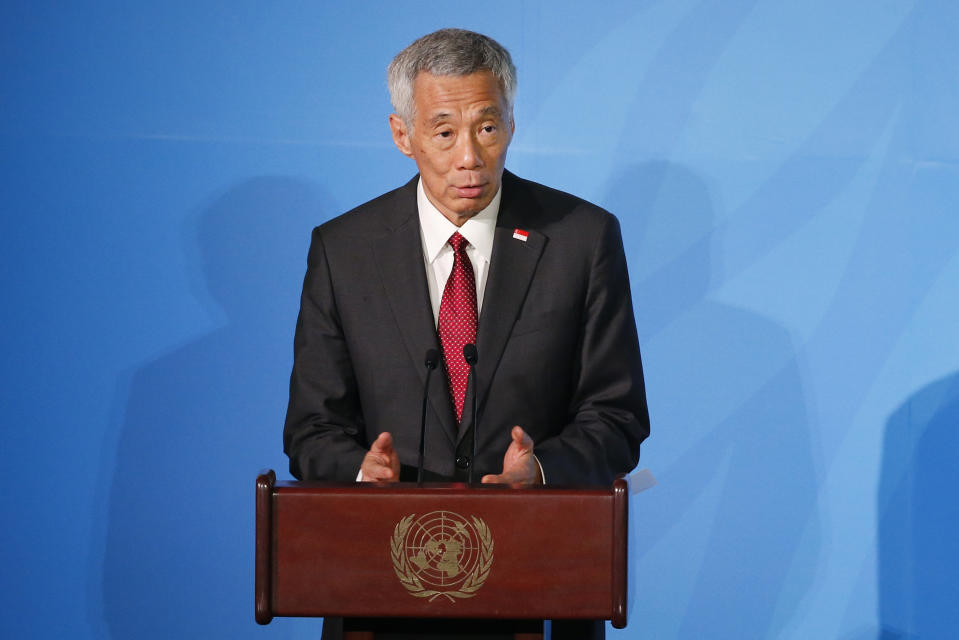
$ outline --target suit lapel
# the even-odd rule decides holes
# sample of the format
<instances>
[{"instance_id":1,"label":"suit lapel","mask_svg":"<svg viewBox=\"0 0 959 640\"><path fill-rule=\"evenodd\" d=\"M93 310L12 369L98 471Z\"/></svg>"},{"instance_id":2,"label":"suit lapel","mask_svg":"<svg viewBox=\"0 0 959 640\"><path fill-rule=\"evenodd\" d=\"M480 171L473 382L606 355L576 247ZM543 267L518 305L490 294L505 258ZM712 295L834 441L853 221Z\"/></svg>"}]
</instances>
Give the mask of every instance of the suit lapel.
<instances>
[{"instance_id":1,"label":"suit lapel","mask_svg":"<svg viewBox=\"0 0 959 640\"><path fill-rule=\"evenodd\" d=\"M405 346L421 382L425 384L426 372L424 358L426 351L431 348L439 349L426 279L419 222L416 210L416 177L397 193L394 202L383 211L386 232L373 238L371 244L385 293ZM432 377L430 385L430 401L444 431L451 442L455 443L457 428L443 368L439 367Z\"/></svg>"},{"instance_id":2,"label":"suit lapel","mask_svg":"<svg viewBox=\"0 0 959 640\"><path fill-rule=\"evenodd\" d=\"M521 198L516 183L518 179L504 171L504 193L496 228L489 274L486 286L477 339L478 361L476 368L476 384L477 402L480 412L486 403L488 390L521 309L547 239L544 235L527 226L536 216L535 206ZM514 238L516 228L529 232L526 241ZM460 432L460 438L467 432L470 421L465 419Z\"/></svg>"}]
</instances>

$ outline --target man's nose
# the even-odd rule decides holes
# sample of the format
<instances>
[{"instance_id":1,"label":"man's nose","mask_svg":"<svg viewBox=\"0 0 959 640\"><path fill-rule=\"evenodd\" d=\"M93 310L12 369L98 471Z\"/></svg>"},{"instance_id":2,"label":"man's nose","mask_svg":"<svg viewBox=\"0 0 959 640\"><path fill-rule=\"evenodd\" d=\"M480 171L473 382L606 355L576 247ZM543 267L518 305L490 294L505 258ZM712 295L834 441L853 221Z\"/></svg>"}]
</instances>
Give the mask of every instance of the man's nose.
<instances>
[{"instance_id":1,"label":"man's nose","mask_svg":"<svg viewBox=\"0 0 959 640\"><path fill-rule=\"evenodd\" d=\"M474 134L468 134L459 136L457 152L458 164L461 169L474 169L482 166L482 159L479 144Z\"/></svg>"}]
</instances>

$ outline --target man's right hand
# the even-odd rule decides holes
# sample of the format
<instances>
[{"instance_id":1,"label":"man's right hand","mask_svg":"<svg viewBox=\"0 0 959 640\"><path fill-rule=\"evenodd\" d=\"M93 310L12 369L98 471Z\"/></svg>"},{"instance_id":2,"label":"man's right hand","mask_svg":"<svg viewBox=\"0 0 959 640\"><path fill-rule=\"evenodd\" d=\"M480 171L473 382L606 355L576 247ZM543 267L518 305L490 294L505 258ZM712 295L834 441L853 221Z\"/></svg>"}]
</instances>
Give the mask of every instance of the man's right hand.
<instances>
[{"instance_id":1,"label":"man's right hand","mask_svg":"<svg viewBox=\"0 0 959 640\"><path fill-rule=\"evenodd\" d=\"M392 436L387 432L382 432L372 444L361 464L361 480L379 482L398 482L400 475L400 464L398 456L393 447Z\"/></svg>"}]
</instances>

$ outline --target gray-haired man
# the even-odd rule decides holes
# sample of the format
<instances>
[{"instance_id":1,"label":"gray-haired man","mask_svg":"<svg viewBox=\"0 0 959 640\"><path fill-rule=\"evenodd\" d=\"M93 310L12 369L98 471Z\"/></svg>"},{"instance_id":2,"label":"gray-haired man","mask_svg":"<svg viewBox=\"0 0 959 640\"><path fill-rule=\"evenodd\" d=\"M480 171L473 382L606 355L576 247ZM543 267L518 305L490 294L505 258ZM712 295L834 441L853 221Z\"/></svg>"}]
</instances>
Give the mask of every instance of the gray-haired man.
<instances>
[{"instance_id":1,"label":"gray-haired man","mask_svg":"<svg viewBox=\"0 0 959 640\"><path fill-rule=\"evenodd\" d=\"M407 480L417 461L424 355L430 348L446 352L441 375L432 376L426 468L430 478L464 480L472 466L484 482L606 485L635 466L649 426L640 358L619 225L611 214L578 198L519 178L503 170L514 131L513 108L517 77L509 53L491 38L471 32L449 28L424 36L399 53L389 66L388 79L394 111L389 120L396 147L415 161L419 172L410 182L314 229L295 340L295 360L284 440L292 474L301 479L387 481ZM475 342L478 354L473 383L466 388L456 349L463 342ZM468 408L475 396L479 426L476 459L472 459L474 424Z\"/></svg>"}]
</instances>

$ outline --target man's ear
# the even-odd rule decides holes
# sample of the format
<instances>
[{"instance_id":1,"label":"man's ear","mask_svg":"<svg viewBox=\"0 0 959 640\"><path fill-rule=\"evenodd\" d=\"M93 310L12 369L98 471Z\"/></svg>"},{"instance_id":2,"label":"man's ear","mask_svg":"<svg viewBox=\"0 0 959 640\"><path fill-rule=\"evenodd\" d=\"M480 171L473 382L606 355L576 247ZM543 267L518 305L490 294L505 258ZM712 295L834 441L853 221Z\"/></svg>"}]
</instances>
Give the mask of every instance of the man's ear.
<instances>
[{"instance_id":1,"label":"man's ear","mask_svg":"<svg viewBox=\"0 0 959 640\"><path fill-rule=\"evenodd\" d=\"M412 158L413 157L412 148L409 132L403 120L396 114L389 114L389 123L392 133L393 140L397 148L405 155Z\"/></svg>"}]
</instances>

